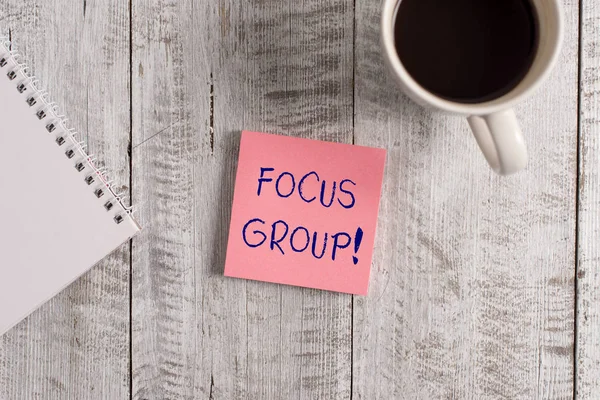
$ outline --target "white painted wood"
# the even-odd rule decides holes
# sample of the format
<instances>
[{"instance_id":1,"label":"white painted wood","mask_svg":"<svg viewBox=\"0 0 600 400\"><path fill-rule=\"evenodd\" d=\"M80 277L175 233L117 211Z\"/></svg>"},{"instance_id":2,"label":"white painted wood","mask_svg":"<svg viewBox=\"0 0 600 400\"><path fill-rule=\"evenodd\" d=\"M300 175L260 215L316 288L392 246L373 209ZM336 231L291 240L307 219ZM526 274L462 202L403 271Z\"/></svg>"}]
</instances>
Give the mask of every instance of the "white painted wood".
<instances>
[{"instance_id":1,"label":"white painted wood","mask_svg":"<svg viewBox=\"0 0 600 400\"><path fill-rule=\"evenodd\" d=\"M497 177L486 164L464 120L423 110L401 95L383 68L378 46L380 3L367 0L356 0L356 49L355 136L357 144L387 147L389 151L370 292L368 296L354 298L353 399L564 399L573 397L575 214L577 135L578 3L565 0L565 47L555 72L539 93L516 109L531 153L527 170L512 177Z\"/></svg>"},{"instance_id":2,"label":"white painted wood","mask_svg":"<svg viewBox=\"0 0 600 400\"><path fill-rule=\"evenodd\" d=\"M142 204L140 218L145 230L134 242L133 363L134 398L212 398L217 399L350 398L351 359L351 296L222 277L240 131L248 129L350 142L352 138L352 2L345 0L330 2L247 2L135 1L133 13L134 39L134 105L133 192L135 202Z\"/></svg>"},{"instance_id":3,"label":"white painted wood","mask_svg":"<svg viewBox=\"0 0 600 400\"><path fill-rule=\"evenodd\" d=\"M10 32L29 65L76 128L82 132L91 152L104 162L123 191L128 192L129 164L127 149L129 138L129 98L128 94L129 68L129 13L126 1L73 1L51 0L42 2L25 0L1 0L0 5L0 31ZM129 246L124 246L6 335L0 338L0 397L8 399L126 399L129 391ZM65 257L68 257L68 243L65 243Z\"/></svg>"},{"instance_id":4,"label":"white painted wood","mask_svg":"<svg viewBox=\"0 0 600 400\"><path fill-rule=\"evenodd\" d=\"M577 376L576 383L577 399L590 400L598 398L600 391L600 255L598 244L600 232L600 94L600 5L595 1L584 0L582 4L581 39L580 93L579 196L578 220L579 224L577 287L577 361L576 366Z\"/></svg>"},{"instance_id":5,"label":"white painted wood","mask_svg":"<svg viewBox=\"0 0 600 400\"><path fill-rule=\"evenodd\" d=\"M573 358L577 116L578 2L565 0L566 24L565 48L556 71L538 94L517 109L531 154L527 171L505 179L490 172L463 120L427 112L400 95L382 67L379 52L379 3L367 0L348 1L253 1L133 0L133 40L133 193L144 232L133 244L133 347L129 348L129 250L124 247L0 340L0 399L125 399L129 397L129 351L133 351L133 398L286 399L446 399L560 399L573 397L573 364L577 364L577 398L594 399L600 388L599 324L597 256L598 199L598 6L591 0L583 0L578 274L577 362ZM251 129L383 147L389 150L370 292L365 298L222 277L240 129ZM10 30L32 67L89 142L91 150L107 163L125 192L129 190L129 4L123 1L0 0L0 30Z\"/></svg>"}]
</instances>

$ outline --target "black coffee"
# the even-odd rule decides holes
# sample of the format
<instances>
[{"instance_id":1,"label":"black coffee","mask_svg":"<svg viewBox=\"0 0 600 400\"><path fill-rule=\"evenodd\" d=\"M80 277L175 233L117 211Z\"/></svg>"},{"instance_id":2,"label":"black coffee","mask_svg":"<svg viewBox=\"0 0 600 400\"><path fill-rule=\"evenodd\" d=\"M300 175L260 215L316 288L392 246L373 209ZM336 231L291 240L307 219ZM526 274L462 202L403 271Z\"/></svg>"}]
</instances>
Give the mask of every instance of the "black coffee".
<instances>
[{"instance_id":1,"label":"black coffee","mask_svg":"<svg viewBox=\"0 0 600 400\"><path fill-rule=\"evenodd\" d=\"M441 97L457 102L472 103L491 100L507 93L517 85L531 66L537 47L537 24L534 10L529 0L401 0L397 12L395 24L395 44L400 60L412 77L427 90Z\"/></svg>"}]
</instances>

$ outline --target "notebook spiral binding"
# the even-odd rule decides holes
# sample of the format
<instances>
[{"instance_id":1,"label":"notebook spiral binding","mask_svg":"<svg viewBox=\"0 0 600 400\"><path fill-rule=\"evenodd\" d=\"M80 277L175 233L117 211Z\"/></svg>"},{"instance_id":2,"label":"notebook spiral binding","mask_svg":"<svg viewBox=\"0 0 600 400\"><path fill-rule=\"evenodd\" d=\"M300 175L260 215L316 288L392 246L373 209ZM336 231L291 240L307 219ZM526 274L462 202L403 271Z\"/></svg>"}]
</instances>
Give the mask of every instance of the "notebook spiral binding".
<instances>
[{"instance_id":1,"label":"notebook spiral binding","mask_svg":"<svg viewBox=\"0 0 600 400\"><path fill-rule=\"evenodd\" d=\"M47 92L39 88L39 81L29 73L27 65L19 62L20 56L17 50L13 49L8 38L0 36L0 79L9 79L14 82L16 90L23 95L24 99L47 132L52 135L58 151L62 151L66 161L72 162L74 169L82 175L82 184L87 184L90 188L91 193L98 199L105 199L102 203L106 211L111 215L115 223L119 224L125 221L126 216L133 213L133 209L124 204L124 197L113 189L111 182L104 168L100 168L95 165L93 156L86 152L84 143L77 140L77 132L68 126L68 119L63 115L59 114L57 105L49 100Z\"/></svg>"}]
</instances>

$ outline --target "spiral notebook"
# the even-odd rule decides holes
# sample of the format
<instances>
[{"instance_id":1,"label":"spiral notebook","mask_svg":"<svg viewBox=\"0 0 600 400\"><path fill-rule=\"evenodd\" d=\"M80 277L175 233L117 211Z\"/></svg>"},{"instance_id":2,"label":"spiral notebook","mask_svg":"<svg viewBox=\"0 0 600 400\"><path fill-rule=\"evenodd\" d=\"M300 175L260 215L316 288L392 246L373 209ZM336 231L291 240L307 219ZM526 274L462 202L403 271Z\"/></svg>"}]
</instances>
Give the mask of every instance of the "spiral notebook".
<instances>
[{"instance_id":1,"label":"spiral notebook","mask_svg":"<svg viewBox=\"0 0 600 400\"><path fill-rule=\"evenodd\" d=\"M35 79L28 74L26 66L19 63L19 56L11 49L8 42L0 40L0 336L72 282L120 245L138 232L139 228L121 199L112 188L105 173L98 169L77 140L74 131L66 125L66 119L58 114L55 105L49 101Z\"/></svg>"}]
</instances>

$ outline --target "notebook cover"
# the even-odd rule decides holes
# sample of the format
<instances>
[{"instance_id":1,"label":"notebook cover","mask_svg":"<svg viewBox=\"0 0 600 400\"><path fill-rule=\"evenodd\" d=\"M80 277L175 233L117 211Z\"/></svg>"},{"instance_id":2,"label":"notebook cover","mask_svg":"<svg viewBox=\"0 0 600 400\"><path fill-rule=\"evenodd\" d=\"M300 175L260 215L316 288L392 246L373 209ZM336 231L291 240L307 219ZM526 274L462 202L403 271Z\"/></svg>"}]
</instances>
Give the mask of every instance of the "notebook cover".
<instances>
[{"instance_id":1,"label":"notebook cover","mask_svg":"<svg viewBox=\"0 0 600 400\"><path fill-rule=\"evenodd\" d=\"M6 44L0 44L0 59L6 58L6 65L0 68L0 336L68 285L137 232L139 228L107 184L106 177L97 170L48 104L9 54ZM35 113L45 109L46 116L40 120ZM18 71L13 81L6 75L11 71ZM46 127L50 122L55 124L54 132L49 132ZM26 87L22 94L16 89L22 82ZM37 101L32 107L26 102L32 97ZM81 172L74 166L80 162L85 166ZM72 159L65 153L71 149L75 151ZM111 202L112 208L107 211L106 202ZM95 182L84 182L91 176ZM102 190L102 196L98 197L97 189ZM59 137L65 140L60 146Z\"/></svg>"}]
</instances>

